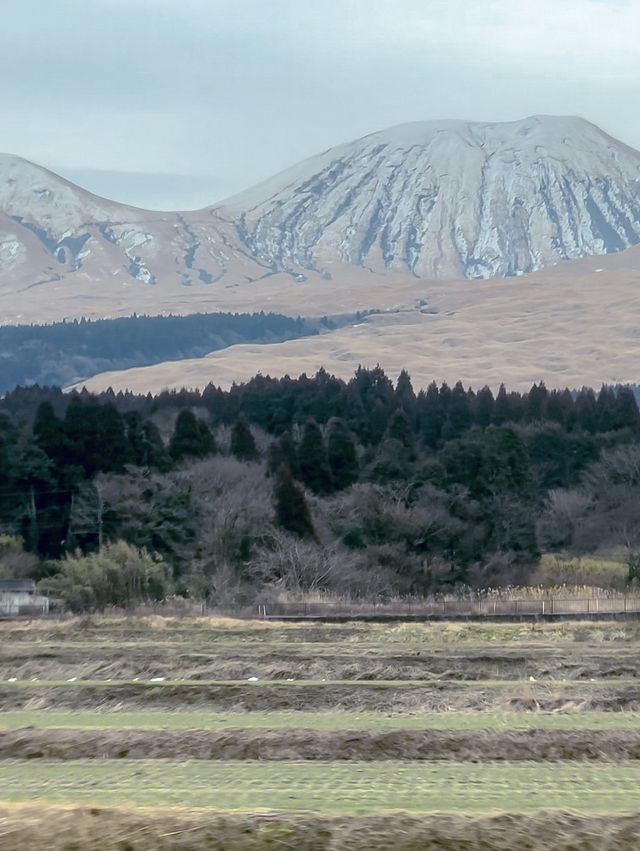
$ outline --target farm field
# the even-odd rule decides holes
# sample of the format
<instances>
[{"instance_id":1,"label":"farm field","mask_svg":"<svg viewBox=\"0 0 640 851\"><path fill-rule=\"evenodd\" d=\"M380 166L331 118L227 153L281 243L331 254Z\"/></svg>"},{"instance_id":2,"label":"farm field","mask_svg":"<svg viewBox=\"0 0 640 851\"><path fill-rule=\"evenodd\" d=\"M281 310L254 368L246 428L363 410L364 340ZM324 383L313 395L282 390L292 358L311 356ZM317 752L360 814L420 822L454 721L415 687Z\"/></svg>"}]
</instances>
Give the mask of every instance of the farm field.
<instances>
[{"instance_id":1,"label":"farm field","mask_svg":"<svg viewBox=\"0 0 640 851\"><path fill-rule=\"evenodd\" d=\"M0 848L298 848L302 849L413 848L632 849L640 844L640 625L636 621L532 624L332 624L164 618L155 615L0 622Z\"/></svg>"}]
</instances>

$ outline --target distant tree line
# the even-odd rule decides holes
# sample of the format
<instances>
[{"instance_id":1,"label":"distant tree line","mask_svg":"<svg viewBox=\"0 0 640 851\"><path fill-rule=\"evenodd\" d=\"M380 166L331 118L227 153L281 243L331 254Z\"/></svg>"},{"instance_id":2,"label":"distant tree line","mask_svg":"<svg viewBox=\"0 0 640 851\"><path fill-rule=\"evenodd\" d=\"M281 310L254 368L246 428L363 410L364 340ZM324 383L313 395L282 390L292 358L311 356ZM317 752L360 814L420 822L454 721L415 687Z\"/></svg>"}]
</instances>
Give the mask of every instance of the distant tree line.
<instances>
[{"instance_id":1,"label":"distant tree line","mask_svg":"<svg viewBox=\"0 0 640 851\"><path fill-rule=\"evenodd\" d=\"M0 326L0 393L8 392L17 386L32 384L63 386L103 371L147 365L164 361L198 357L237 343L252 342L277 342L315 334L321 326L334 327L331 321L297 319L274 313L259 312L250 314L206 313L183 316L137 316L115 319L66 321L47 325Z\"/></svg>"},{"instance_id":2,"label":"distant tree line","mask_svg":"<svg viewBox=\"0 0 640 851\"><path fill-rule=\"evenodd\" d=\"M313 377L272 379L261 375L225 391L210 384L204 391L166 392L158 395L63 393L57 388L19 387L0 400L0 534L18 537L34 558L15 561L34 578L47 580L69 599L106 600L110 569L122 600L133 595L177 593L213 599L248 596L268 587L303 589L322 587L359 594L424 593L460 586L526 581L541 551L592 552L602 548L624 548L631 556L640 549L640 521L635 509L640 492L640 416L632 388L621 386L574 392L549 390L540 382L524 393L433 384L416 394L405 370L395 384L378 368L360 369L346 382L320 371ZM80 595L70 590L85 570L101 585ZM127 570L135 571L135 584L127 585Z\"/></svg>"}]
</instances>

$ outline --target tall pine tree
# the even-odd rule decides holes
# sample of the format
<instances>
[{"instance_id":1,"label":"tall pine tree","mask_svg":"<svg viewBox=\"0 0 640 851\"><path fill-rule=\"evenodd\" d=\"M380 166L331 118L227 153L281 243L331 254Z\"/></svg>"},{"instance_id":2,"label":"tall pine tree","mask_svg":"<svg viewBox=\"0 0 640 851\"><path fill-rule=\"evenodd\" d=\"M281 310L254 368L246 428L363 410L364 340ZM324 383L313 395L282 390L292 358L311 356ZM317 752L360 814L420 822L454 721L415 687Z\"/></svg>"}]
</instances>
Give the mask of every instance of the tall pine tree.
<instances>
[{"instance_id":1,"label":"tall pine tree","mask_svg":"<svg viewBox=\"0 0 640 851\"><path fill-rule=\"evenodd\" d=\"M231 441L230 448L233 455L240 460L245 461L255 461L259 456L258 449L253 435L245 419L241 416L233 426L231 433Z\"/></svg>"},{"instance_id":2,"label":"tall pine tree","mask_svg":"<svg viewBox=\"0 0 640 851\"><path fill-rule=\"evenodd\" d=\"M354 439L345 422L341 419L334 417L328 422L327 445L327 459L331 473L334 489L339 490L344 489L357 481L359 472L358 459Z\"/></svg>"},{"instance_id":3,"label":"tall pine tree","mask_svg":"<svg viewBox=\"0 0 640 851\"><path fill-rule=\"evenodd\" d=\"M305 424L302 439L298 448L298 464L302 481L316 494L326 494L332 491L332 479L325 450L322 433L316 421L310 418Z\"/></svg>"},{"instance_id":4,"label":"tall pine tree","mask_svg":"<svg viewBox=\"0 0 640 851\"><path fill-rule=\"evenodd\" d=\"M284 529L303 538L307 537L315 538L315 534L308 505L302 487L294 481L289 469L285 464L281 464L277 471L274 489L274 496L276 523Z\"/></svg>"}]
</instances>

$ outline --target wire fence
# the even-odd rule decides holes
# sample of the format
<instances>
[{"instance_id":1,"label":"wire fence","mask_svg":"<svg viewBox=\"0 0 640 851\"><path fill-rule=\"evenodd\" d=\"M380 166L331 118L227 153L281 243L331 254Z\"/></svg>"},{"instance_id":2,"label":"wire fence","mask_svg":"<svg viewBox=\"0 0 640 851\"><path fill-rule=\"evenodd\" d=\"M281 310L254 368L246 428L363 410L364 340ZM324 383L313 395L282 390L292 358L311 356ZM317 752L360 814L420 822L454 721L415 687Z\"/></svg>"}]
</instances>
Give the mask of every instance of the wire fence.
<instances>
[{"instance_id":1,"label":"wire fence","mask_svg":"<svg viewBox=\"0 0 640 851\"><path fill-rule=\"evenodd\" d=\"M477 597L448 597L382 602L378 603L332 599L307 601L301 600L277 600L255 606L207 606L204 602L182 601L185 605L148 604L136 607L135 614L153 614L180 617L220 616L243 619L286 620L372 620L389 621L468 618L489 619L577 618L583 616L595 619L621 616L640 617L640 594L624 594L612 593L580 597L574 596L506 597L497 596ZM0 619L39 617L60 617L65 612L57 607L49 608L48 598L34 597L8 600L9 595L3 595L5 599L0 598ZM101 613L121 616L132 610L114 609Z\"/></svg>"},{"instance_id":2,"label":"wire fence","mask_svg":"<svg viewBox=\"0 0 640 851\"><path fill-rule=\"evenodd\" d=\"M313 602L277 602L258 606L258 616L265 619L288 618L391 618L395 619L408 618L501 617L516 617L520 616L539 617L587 615L613 615L629 613L640 613L640 595L618 595L607 597L546 597L530 599L468 598L457 599L447 598L393 603L365 604L335 601Z\"/></svg>"}]
</instances>

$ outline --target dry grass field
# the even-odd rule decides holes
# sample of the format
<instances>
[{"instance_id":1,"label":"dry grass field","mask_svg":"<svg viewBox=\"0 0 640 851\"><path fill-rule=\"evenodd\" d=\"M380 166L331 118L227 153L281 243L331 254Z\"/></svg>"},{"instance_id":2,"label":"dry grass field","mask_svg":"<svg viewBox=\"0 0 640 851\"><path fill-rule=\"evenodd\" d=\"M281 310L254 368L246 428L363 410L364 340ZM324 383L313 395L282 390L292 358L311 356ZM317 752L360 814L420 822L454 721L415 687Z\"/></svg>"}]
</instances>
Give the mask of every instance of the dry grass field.
<instances>
[{"instance_id":1,"label":"dry grass field","mask_svg":"<svg viewBox=\"0 0 640 851\"><path fill-rule=\"evenodd\" d=\"M246 381L259 372L273 376L313 374L320 368L348 380L359 365L374 367L378 362L392 379L407 368L417 389L433 381L462 382L475 388L488 384L496 389L502 381L511 389L523 391L542 379L550 387L575 387L638 382L640 296L637 285L640 274L640 251L635 247L619 254L575 260L518 278L437 282L407 278L387 278L347 269L337 270L333 281L298 284L284 281L263 284L277 289L262 292L262 282L241 287L255 309L276 309L290 315L323 315L359 308L384 311L354 326L310 338L267 345L249 344L237 345L200 358L100 374L84 383L93 392L108 388L154 394L166 388L202 388L211 381L225 389L235 382ZM236 289L231 289L219 309L236 309Z\"/></svg>"},{"instance_id":2,"label":"dry grass field","mask_svg":"<svg viewBox=\"0 0 640 851\"><path fill-rule=\"evenodd\" d=\"M640 624L632 622L525 624L474 623L318 624L116 615L0 624L0 754L3 782L0 797L0 848L103 849L357 849L362 848L633 849L640 843Z\"/></svg>"}]
</instances>

